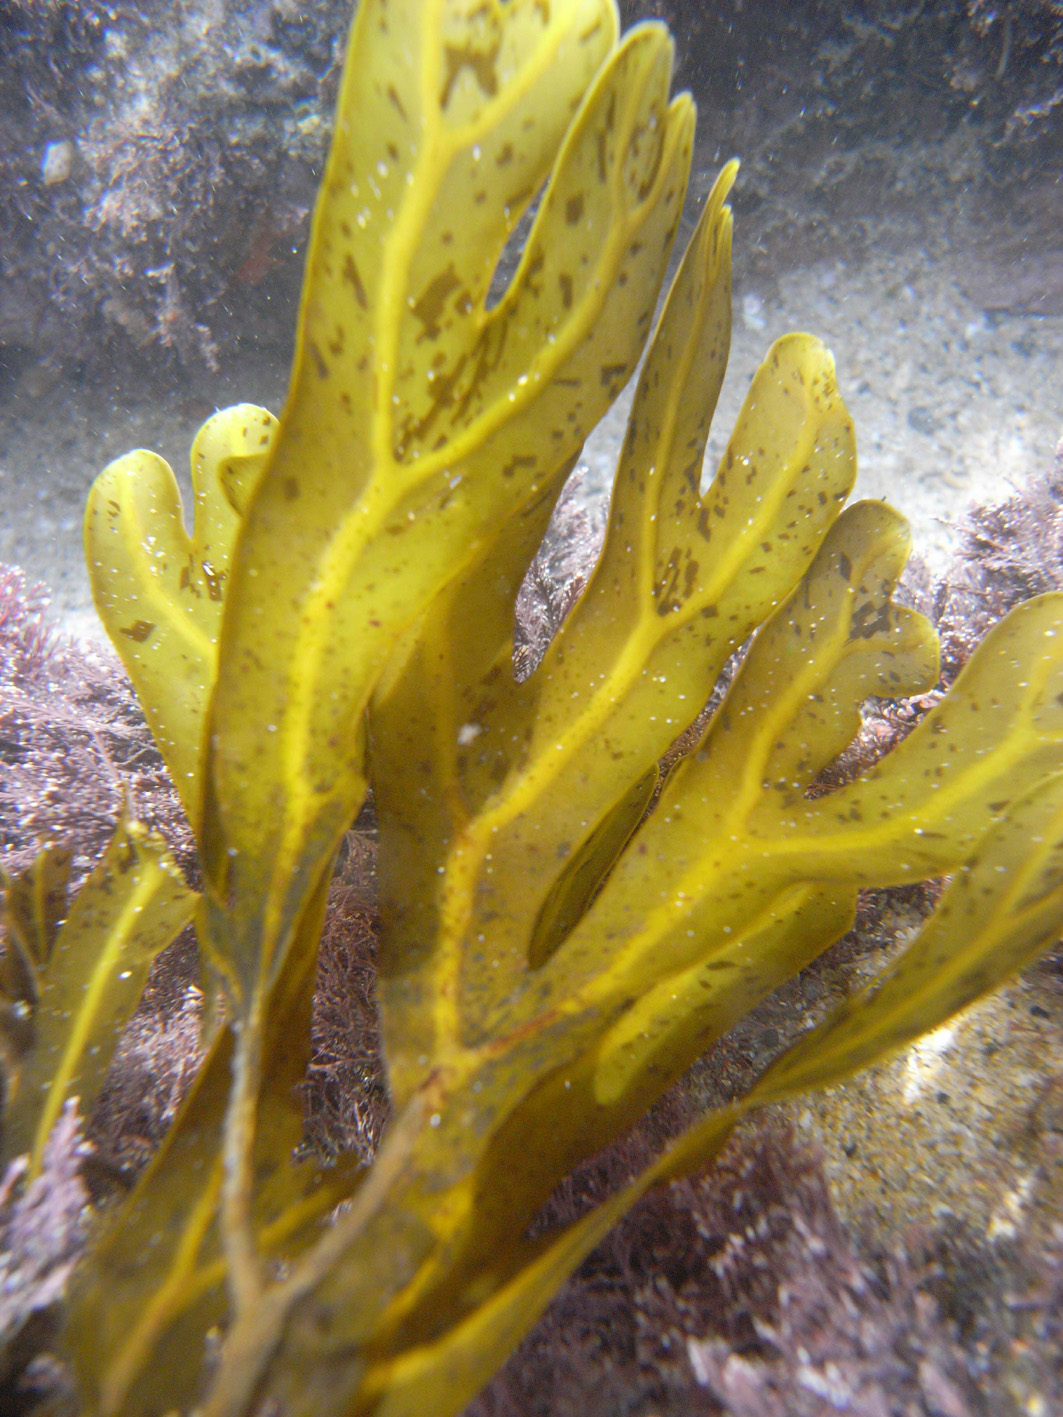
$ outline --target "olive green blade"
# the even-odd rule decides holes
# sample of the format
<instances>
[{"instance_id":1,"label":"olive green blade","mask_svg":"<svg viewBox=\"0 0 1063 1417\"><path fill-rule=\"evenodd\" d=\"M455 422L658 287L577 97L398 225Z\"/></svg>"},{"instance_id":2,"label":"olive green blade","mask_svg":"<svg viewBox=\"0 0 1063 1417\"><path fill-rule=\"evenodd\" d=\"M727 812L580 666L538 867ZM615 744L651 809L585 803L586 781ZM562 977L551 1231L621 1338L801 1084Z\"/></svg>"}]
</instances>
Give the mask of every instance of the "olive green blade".
<instances>
[{"instance_id":1,"label":"olive green blade","mask_svg":"<svg viewBox=\"0 0 1063 1417\"><path fill-rule=\"evenodd\" d=\"M304 903L365 790L359 719L398 636L445 584L476 562L479 540L553 487L639 357L680 210L691 146L692 106L667 101L671 48L663 28L644 26L615 51L579 105L595 68L612 43L614 8L581 0L550 5L429 3L388 9L384 34L380 0L368 0L358 12L307 272L294 379L270 461L248 507L222 629L222 672L212 704L204 863L219 910L217 956L241 999L276 971ZM558 160L511 288L491 311L465 283L451 289L437 312L434 291L460 249L477 268L499 254L512 216L508 165L483 161L491 134L527 121L538 174ZM445 79L454 54L478 53L489 30L506 80L495 88L483 63L459 64L454 83ZM410 369L421 368L431 403L420 412L423 390ZM404 25L401 47L388 37L391 25Z\"/></svg>"},{"instance_id":2,"label":"olive green blade","mask_svg":"<svg viewBox=\"0 0 1063 1417\"><path fill-rule=\"evenodd\" d=\"M262 470L277 421L265 410L248 403L218 412L197 432L190 458L194 498L192 535L186 531L178 486L169 465L155 454L139 449L112 462L93 483L84 524L85 551L96 609L131 679L141 705L192 824L199 824L206 705L217 673L217 640L242 507Z\"/></svg>"},{"instance_id":3,"label":"olive green blade","mask_svg":"<svg viewBox=\"0 0 1063 1417\"><path fill-rule=\"evenodd\" d=\"M140 998L153 958L172 941L192 916L197 896L185 884L161 837L123 816L103 857L81 888L38 976L39 997L32 1011L32 1045L22 1058L7 1104L4 1122L5 1148L14 1155L29 1150L31 1175L37 1173L46 1139L67 1098L78 1095L82 1112L87 1114L100 1090L115 1044Z\"/></svg>"}]
</instances>

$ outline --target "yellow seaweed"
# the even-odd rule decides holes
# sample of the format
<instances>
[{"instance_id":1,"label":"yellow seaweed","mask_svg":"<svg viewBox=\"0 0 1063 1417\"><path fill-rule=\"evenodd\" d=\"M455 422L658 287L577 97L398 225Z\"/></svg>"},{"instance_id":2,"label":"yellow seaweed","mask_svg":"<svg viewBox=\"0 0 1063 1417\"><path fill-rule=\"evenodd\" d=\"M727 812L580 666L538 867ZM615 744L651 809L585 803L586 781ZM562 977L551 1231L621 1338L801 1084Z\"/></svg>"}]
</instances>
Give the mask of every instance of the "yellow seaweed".
<instances>
[{"instance_id":1,"label":"yellow seaweed","mask_svg":"<svg viewBox=\"0 0 1063 1417\"><path fill-rule=\"evenodd\" d=\"M572 458L633 367L644 341L685 187L692 132L691 104L667 101L670 43L661 27L645 27L617 49L583 96L614 34L610 4L445 6L436 1L378 23L371 5L356 18L337 129L315 225L292 387L268 468L248 509L220 646L229 666L212 700L203 850L213 896L233 904L221 963L242 998L276 975L301 910L365 792L360 716L395 639L515 512L556 495ZM513 223L557 155L557 161L520 265L503 300L486 309L489 278ZM464 46L483 59L447 69ZM401 50L390 38L394 24L405 29ZM269 655L260 651L264 624L269 624ZM360 148L372 140L372 168Z\"/></svg>"},{"instance_id":2,"label":"yellow seaweed","mask_svg":"<svg viewBox=\"0 0 1063 1417\"><path fill-rule=\"evenodd\" d=\"M584 438L639 363L682 205L692 142L692 104L669 96L671 45L663 26L640 26L619 44L613 0L362 0L351 35L332 148L315 215L288 402L276 426L261 411L229 410L200 434L195 527L185 535L169 470L144 452L108 470L90 502L87 541L99 602L190 810L207 879L200 943L225 984L231 1010L170 1136L86 1263L68 1334L89 1411L133 1417L173 1410L242 1417L273 1403L288 1417L455 1414L495 1369L580 1258L647 1187L709 1161L743 1110L837 1078L939 1022L1050 940L1063 919L1063 643L1060 596L1033 601L997 627L947 697L891 756L842 790L813 799L808 788L857 731L865 697L923 692L938 680L937 644L927 621L891 600L909 549L904 519L880 502L842 508L855 478L854 436L828 350L805 333L777 340L756 376L717 473L703 493L700 468L730 343L731 163L716 181L645 352L598 567L536 672L519 684L512 673L513 601ZM716 1036L848 928L859 888L956 872L942 908L881 982L787 1053L740 1104L703 1119L629 1187L561 1235L522 1239L540 1204L577 1161L619 1136ZM335 849L371 781L380 818L382 931L378 993L394 1117L370 1171L295 1160L317 941ZM645 817L661 756L707 701L722 666L756 631L722 704ZM541 203L515 275L497 303L487 298L502 247L541 188Z\"/></svg>"},{"instance_id":3,"label":"yellow seaweed","mask_svg":"<svg viewBox=\"0 0 1063 1417\"><path fill-rule=\"evenodd\" d=\"M185 530L176 478L164 459L140 449L112 462L92 485L85 520L86 557L96 609L124 664L191 822L199 822L207 704L216 679L219 633L234 544L244 506L264 464L277 421L266 410L245 403L216 413L198 432L192 447L193 532Z\"/></svg>"},{"instance_id":4,"label":"yellow seaweed","mask_svg":"<svg viewBox=\"0 0 1063 1417\"><path fill-rule=\"evenodd\" d=\"M46 1140L67 1099L76 1094L86 1114L97 1097L119 1035L140 998L151 962L191 919L195 901L159 836L123 816L103 857L79 892L66 919L59 925L68 867L47 847L25 876L8 884L4 915L8 931L3 983L6 1002L20 1005L23 1025L16 1049L5 1058L3 1137L8 1154L30 1153L30 1176L38 1172ZM16 983L12 966L18 960Z\"/></svg>"}]
</instances>

